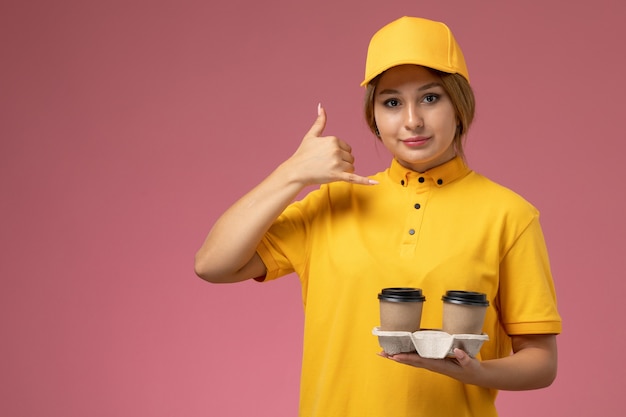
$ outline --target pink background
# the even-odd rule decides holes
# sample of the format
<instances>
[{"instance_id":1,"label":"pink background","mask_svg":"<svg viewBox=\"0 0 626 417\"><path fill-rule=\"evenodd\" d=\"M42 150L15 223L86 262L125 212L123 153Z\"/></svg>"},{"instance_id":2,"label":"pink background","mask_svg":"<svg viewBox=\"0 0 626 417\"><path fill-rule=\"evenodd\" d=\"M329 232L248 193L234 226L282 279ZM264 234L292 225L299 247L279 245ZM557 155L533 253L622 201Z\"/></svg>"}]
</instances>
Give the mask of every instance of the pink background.
<instances>
[{"instance_id":1,"label":"pink background","mask_svg":"<svg viewBox=\"0 0 626 417\"><path fill-rule=\"evenodd\" d=\"M0 416L294 416L297 409L302 317L298 283L294 276L268 284L209 285L193 275L193 256L217 216L293 151L314 119L316 105L321 100L330 115L326 133L338 135L354 146L359 174L370 174L386 167L390 158L367 131L361 116L361 81L368 38L382 25L405 14L444 20L451 26L465 51L478 101L478 115L468 141L468 157L472 168L521 193L541 210L564 322L557 380L548 390L514 393L502 392L498 400L502 416L622 416L624 384L625 248L624 126L626 10L621 0L543 1L314 1L67 1L4 0L0 5L0 209L2 224L0 236Z\"/></svg>"}]
</instances>

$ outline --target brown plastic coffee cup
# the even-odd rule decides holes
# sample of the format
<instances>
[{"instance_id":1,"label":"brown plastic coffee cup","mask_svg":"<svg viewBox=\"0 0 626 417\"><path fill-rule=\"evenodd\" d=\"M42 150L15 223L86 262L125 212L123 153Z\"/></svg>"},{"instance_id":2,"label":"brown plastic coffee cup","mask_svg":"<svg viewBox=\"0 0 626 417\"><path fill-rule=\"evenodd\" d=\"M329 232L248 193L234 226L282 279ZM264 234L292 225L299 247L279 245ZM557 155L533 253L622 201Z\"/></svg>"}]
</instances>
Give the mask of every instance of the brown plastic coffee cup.
<instances>
[{"instance_id":1,"label":"brown plastic coffee cup","mask_svg":"<svg viewBox=\"0 0 626 417\"><path fill-rule=\"evenodd\" d=\"M419 288L396 287L394 288L384 288L378 296L380 307L380 330L385 331L401 331L414 332L419 330L422 312L423 303L426 299Z\"/></svg>"},{"instance_id":2,"label":"brown plastic coffee cup","mask_svg":"<svg viewBox=\"0 0 626 417\"><path fill-rule=\"evenodd\" d=\"M476 292L455 290L449 291L442 297L443 303L443 322L442 330L450 334L481 334L487 308L489 304L485 294Z\"/></svg>"}]
</instances>

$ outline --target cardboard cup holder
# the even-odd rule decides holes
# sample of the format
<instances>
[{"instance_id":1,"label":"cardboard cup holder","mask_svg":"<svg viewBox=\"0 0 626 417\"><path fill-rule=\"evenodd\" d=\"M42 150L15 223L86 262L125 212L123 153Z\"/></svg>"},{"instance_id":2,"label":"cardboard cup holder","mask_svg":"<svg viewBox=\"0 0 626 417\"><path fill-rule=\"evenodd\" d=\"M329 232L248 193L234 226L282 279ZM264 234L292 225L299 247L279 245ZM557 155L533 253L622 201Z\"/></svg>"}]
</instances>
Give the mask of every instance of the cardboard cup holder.
<instances>
[{"instance_id":1,"label":"cardboard cup holder","mask_svg":"<svg viewBox=\"0 0 626 417\"><path fill-rule=\"evenodd\" d=\"M379 343L384 352L391 355L401 353L417 352L421 357L440 359L450 356L454 356L454 349L457 348L461 349L474 358L481 349L483 343L489 339L488 335L484 334L454 334L452 335L440 330L420 330L415 332L397 331L382 331L376 326L371 333L378 337Z\"/></svg>"}]
</instances>

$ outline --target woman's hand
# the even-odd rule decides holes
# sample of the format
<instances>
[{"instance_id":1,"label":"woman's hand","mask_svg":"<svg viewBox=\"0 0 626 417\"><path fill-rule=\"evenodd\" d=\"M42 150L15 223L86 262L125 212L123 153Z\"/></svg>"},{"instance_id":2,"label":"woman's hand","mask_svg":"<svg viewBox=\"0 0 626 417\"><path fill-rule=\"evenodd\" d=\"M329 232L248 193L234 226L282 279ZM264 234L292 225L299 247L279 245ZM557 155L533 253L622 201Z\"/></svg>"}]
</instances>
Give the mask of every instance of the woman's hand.
<instances>
[{"instance_id":1,"label":"woman's hand","mask_svg":"<svg viewBox=\"0 0 626 417\"><path fill-rule=\"evenodd\" d=\"M334 136L322 136L326 123L326 111L319 105L317 118L313 125L304 137L299 147L293 155L281 165L281 171L290 176L292 180L300 183L304 186L314 184L322 184L337 181L344 181L357 184L371 185L377 182L353 173L355 169L351 146L342 140Z\"/></svg>"},{"instance_id":2,"label":"woman's hand","mask_svg":"<svg viewBox=\"0 0 626 417\"><path fill-rule=\"evenodd\" d=\"M425 369L451 377L467 384L502 390L527 390L547 387L554 381L557 371L557 352L556 335L511 335L513 351L512 355L497 359L481 361L471 357L459 349L454 349L454 358L436 359L421 358L417 353L404 353L393 355L379 354L396 362Z\"/></svg>"},{"instance_id":3,"label":"woman's hand","mask_svg":"<svg viewBox=\"0 0 626 417\"><path fill-rule=\"evenodd\" d=\"M474 358L470 357L467 353L460 349L454 349L454 357L447 357L443 359L434 359L424 358L415 353L401 353L393 355L389 355L383 352L378 355L403 364L425 369L438 373L446 375L465 383L471 383L472 377L480 372L481 362Z\"/></svg>"},{"instance_id":4,"label":"woman's hand","mask_svg":"<svg viewBox=\"0 0 626 417\"><path fill-rule=\"evenodd\" d=\"M242 197L234 204L216 221L195 257L195 270L197 275L208 281L218 283L235 282L265 276L266 268L256 251L257 246L273 222L303 189L306 185L327 183L335 181L346 181L357 184L375 184L377 182L354 174L354 159L349 145L336 137L322 135L326 122L326 114L319 105L317 119L292 157L285 161L258 185Z\"/></svg>"}]
</instances>

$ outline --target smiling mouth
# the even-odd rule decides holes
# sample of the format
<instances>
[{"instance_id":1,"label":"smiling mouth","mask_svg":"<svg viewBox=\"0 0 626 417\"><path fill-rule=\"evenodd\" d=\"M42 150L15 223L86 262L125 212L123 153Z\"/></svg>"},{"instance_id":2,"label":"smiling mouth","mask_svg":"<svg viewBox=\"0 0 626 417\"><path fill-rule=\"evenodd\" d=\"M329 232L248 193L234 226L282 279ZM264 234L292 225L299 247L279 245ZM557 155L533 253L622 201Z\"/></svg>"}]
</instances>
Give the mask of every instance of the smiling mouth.
<instances>
[{"instance_id":1,"label":"smiling mouth","mask_svg":"<svg viewBox=\"0 0 626 417\"><path fill-rule=\"evenodd\" d=\"M424 137L420 137L418 138L411 138L403 140L402 141L405 145L413 147L419 146L423 145L428 142L430 138Z\"/></svg>"}]
</instances>

